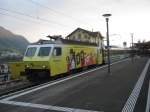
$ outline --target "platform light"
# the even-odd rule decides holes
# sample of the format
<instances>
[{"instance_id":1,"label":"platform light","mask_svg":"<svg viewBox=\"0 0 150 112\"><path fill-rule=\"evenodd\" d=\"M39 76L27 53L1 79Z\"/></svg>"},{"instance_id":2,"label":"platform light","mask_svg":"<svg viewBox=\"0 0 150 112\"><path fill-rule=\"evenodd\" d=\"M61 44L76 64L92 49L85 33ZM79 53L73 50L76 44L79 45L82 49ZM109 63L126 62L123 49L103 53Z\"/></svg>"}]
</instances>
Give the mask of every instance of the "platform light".
<instances>
[{"instance_id":1,"label":"platform light","mask_svg":"<svg viewBox=\"0 0 150 112\"><path fill-rule=\"evenodd\" d=\"M109 38L109 16L110 18L111 14L103 14L102 16L106 19L106 23L107 31L107 54L108 68L108 73L110 73L110 51Z\"/></svg>"}]
</instances>

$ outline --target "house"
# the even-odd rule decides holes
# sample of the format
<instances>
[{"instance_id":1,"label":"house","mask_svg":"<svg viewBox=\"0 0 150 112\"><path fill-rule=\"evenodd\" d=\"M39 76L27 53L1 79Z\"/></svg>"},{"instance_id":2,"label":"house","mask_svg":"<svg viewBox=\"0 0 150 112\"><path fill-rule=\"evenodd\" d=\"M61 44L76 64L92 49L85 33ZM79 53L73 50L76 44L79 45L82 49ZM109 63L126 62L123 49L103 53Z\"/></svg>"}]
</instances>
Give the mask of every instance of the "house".
<instances>
[{"instance_id":1,"label":"house","mask_svg":"<svg viewBox=\"0 0 150 112\"><path fill-rule=\"evenodd\" d=\"M79 41L83 42L96 43L98 45L102 45L103 41L103 37L104 38L101 34L100 32L94 32L86 30L81 28L77 28L77 29L72 32L72 33L67 36L66 35L66 39Z\"/></svg>"}]
</instances>

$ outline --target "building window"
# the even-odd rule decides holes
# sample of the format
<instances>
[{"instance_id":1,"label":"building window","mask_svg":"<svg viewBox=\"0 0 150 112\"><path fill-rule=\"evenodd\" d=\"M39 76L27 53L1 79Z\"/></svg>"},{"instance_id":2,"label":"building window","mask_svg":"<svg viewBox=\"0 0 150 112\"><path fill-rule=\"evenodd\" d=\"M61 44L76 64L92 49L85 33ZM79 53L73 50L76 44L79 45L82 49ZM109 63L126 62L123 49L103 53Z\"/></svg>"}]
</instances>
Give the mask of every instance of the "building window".
<instances>
[{"instance_id":1,"label":"building window","mask_svg":"<svg viewBox=\"0 0 150 112\"><path fill-rule=\"evenodd\" d=\"M75 40L75 36L74 37L73 35L72 40Z\"/></svg>"},{"instance_id":2,"label":"building window","mask_svg":"<svg viewBox=\"0 0 150 112\"><path fill-rule=\"evenodd\" d=\"M81 41L81 34L78 34L78 41Z\"/></svg>"},{"instance_id":3,"label":"building window","mask_svg":"<svg viewBox=\"0 0 150 112\"><path fill-rule=\"evenodd\" d=\"M87 36L86 34L84 37L84 41L88 41Z\"/></svg>"},{"instance_id":4,"label":"building window","mask_svg":"<svg viewBox=\"0 0 150 112\"><path fill-rule=\"evenodd\" d=\"M97 43L97 37L95 37L95 43Z\"/></svg>"},{"instance_id":5,"label":"building window","mask_svg":"<svg viewBox=\"0 0 150 112\"><path fill-rule=\"evenodd\" d=\"M88 37L88 42L91 42L90 37Z\"/></svg>"}]
</instances>

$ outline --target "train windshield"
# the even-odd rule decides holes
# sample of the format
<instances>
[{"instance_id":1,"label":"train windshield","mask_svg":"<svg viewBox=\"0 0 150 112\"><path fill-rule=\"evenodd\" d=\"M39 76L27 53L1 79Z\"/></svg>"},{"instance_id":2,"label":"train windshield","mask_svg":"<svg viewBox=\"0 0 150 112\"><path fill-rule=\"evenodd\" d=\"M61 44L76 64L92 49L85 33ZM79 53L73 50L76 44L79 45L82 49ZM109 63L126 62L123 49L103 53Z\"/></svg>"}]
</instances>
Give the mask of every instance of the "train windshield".
<instances>
[{"instance_id":1,"label":"train windshield","mask_svg":"<svg viewBox=\"0 0 150 112\"><path fill-rule=\"evenodd\" d=\"M25 56L30 57L34 56L37 48L35 47L29 47L27 50L26 54L25 55Z\"/></svg>"},{"instance_id":2,"label":"train windshield","mask_svg":"<svg viewBox=\"0 0 150 112\"><path fill-rule=\"evenodd\" d=\"M51 49L51 47L41 47L39 51L38 56L49 56Z\"/></svg>"}]
</instances>

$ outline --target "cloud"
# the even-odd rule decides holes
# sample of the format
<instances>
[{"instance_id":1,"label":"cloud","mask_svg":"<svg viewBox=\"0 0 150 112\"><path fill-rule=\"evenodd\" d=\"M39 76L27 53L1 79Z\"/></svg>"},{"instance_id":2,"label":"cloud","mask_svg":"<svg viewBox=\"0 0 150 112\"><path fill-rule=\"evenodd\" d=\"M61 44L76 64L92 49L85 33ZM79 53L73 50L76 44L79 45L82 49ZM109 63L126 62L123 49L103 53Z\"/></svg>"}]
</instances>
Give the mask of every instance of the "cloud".
<instances>
[{"instance_id":1,"label":"cloud","mask_svg":"<svg viewBox=\"0 0 150 112\"><path fill-rule=\"evenodd\" d=\"M137 38L141 38L137 35L139 34L142 38L142 33L147 35L149 31L150 27L150 23L148 22L150 18L149 14L150 6L149 8L150 2L149 0L92 0L32 0L34 1L44 5L45 6L51 8L52 10L42 7L32 3L27 0L21 0L23 1L17 0L1 0L0 3L0 7L4 7L5 8L22 12L26 14L29 14L36 17L40 17L48 20L52 22L43 22L39 20L30 19L26 17L20 16L18 16L24 19L27 19L27 21L22 21L21 23L21 20L18 21L9 17L1 15L0 21L1 21L0 25L5 26L9 29L18 33L21 34L25 35L30 41L34 41L48 34L60 34L64 35L64 36L68 34L78 27L81 27L90 30L94 29L94 31L101 31L101 32L105 37L106 31L105 19L102 16L102 14L107 13L112 13L112 17L110 19L110 33L119 33L122 35L126 35L121 37L126 39L125 36L130 39L130 33L132 32L136 33Z\"/></svg>"}]
</instances>

